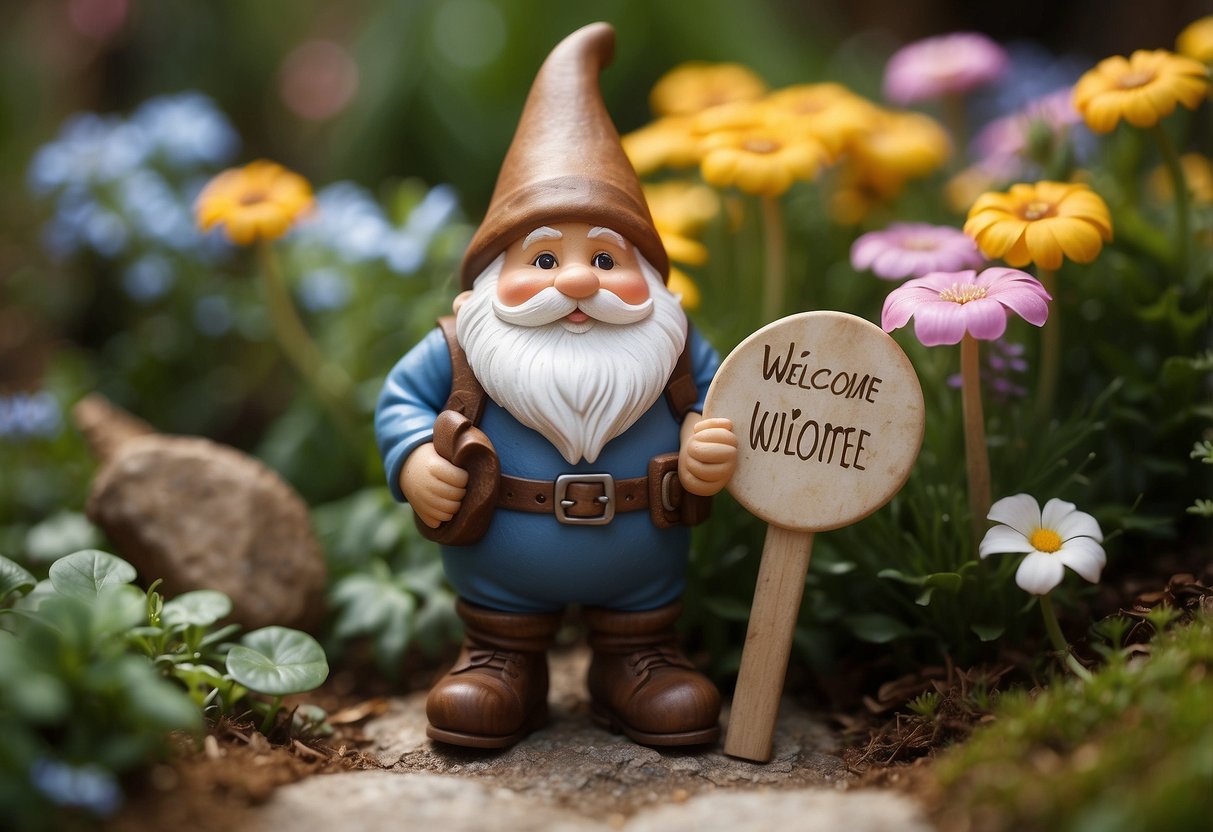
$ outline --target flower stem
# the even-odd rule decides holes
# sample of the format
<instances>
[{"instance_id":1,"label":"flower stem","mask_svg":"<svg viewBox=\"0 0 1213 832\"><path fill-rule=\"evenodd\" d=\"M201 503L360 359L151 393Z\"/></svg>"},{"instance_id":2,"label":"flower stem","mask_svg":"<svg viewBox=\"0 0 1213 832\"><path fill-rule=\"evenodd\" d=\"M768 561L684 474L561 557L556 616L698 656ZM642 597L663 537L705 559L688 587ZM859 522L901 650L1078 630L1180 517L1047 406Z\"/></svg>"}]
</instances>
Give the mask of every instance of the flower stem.
<instances>
[{"instance_id":1,"label":"flower stem","mask_svg":"<svg viewBox=\"0 0 1213 832\"><path fill-rule=\"evenodd\" d=\"M968 123L965 97L960 94L946 94L942 100L944 115L944 120L950 133L955 149L954 158L961 161L965 158L968 141Z\"/></svg>"},{"instance_id":2,"label":"flower stem","mask_svg":"<svg viewBox=\"0 0 1213 832\"><path fill-rule=\"evenodd\" d=\"M780 200L776 197L764 196L762 200L765 254L765 275L762 302L762 324L768 323L780 317L784 307L786 288L786 235Z\"/></svg>"},{"instance_id":3,"label":"flower stem","mask_svg":"<svg viewBox=\"0 0 1213 832\"><path fill-rule=\"evenodd\" d=\"M979 367L980 354L978 341L966 333L961 342L962 405L964 426L964 441L969 490L969 503L972 533L972 549L976 551L983 536L986 517L992 501L989 463L984 424Z\"/></svg>"},{"instance_id":4,"label":"flower stem","mask_svg":"<svg viewBox=\"0 0 1213 832\"><path fill-rule=\"evenodd\" d=\"M1046 594L1039 597L1039 604L1049 639L1059 657L1063 657L1067 667L1077 676L1085 682L1091 681L1093 677L1089 671L1078 662L1071 652L1070 647L1061 631L1050 596Z\"/></svg>"},{"instance_id":5,"label":"flower stem","mask_svg":"<svg viewBox=\"0 0 1213 832\"><path fill-rule=\"evenodd\" d=\"M308 333L299 315L283 278L278 258L270 241L262 240L258 248L267 305L277 340L285 356L332 416L355 450L359 447L347 407L352 393L352 382L341 368L325 360L319 349Z\"/></svg>"},{"instance_id":6,"label":"flower stem","mask_svg":"<svg viewBox=\"0 0 1213 832\"><path fill-rule=\"evenodd\" d=\"M1179 157L1174 145L1164 128L1159 122L1153 128L1164 162L1170 176L1175 194L1177 235L1175 259L1181 274L1187 276L1187 252L1189 241L1188 194L1186 182Z\"/></svg>"},{"instance_id":7,"label":"flower stem","mask_svg":"<svg viewBox=\"0 0 1213 832\"><path fill-rule=\"evenodd\" d=\"M1035 410L1038 423L1049 419L1053 411L1060 371L1061 355L1061 307L1057 301L1056 276L1053 270L1039 269L1039 280L1052 299L1049 315L1042 329L1041 355L1040 370L1038 378Z\"/></svg>"}]
</instances>

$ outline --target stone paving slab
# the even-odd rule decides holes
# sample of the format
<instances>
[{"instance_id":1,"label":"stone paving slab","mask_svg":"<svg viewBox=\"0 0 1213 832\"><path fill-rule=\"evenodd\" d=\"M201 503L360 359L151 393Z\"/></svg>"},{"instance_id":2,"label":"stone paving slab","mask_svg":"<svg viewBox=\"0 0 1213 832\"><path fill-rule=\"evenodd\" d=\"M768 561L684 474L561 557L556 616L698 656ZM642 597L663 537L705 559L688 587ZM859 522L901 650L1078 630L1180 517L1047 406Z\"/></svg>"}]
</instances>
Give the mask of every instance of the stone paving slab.
<instances>
[{"instance_id":1,"label":"stone paving slab","mask_svg":"<svg viewBox=\"0 0 1213 832\"><path fill-rule=\"evenodd\" d=\"M729 757L718 747L658 752L598 728L590 722L583 680L589 657L584 649L553 654L550 724L510 749L495 752L460 749L433 743L425 737L424 693L395 699L388 711L365 726L370 745L362 750L384 769L319 776L279 789L239 832L359 830L440 829L444 832L499 830L694 830L844 829L848 832L899 830L914 832L931 828L912 801L893 793L845 789L851 777L839 756L836 737L821 720L786 700L781 710L772 761L762 765Z\"/></svg>"}]
</instances>

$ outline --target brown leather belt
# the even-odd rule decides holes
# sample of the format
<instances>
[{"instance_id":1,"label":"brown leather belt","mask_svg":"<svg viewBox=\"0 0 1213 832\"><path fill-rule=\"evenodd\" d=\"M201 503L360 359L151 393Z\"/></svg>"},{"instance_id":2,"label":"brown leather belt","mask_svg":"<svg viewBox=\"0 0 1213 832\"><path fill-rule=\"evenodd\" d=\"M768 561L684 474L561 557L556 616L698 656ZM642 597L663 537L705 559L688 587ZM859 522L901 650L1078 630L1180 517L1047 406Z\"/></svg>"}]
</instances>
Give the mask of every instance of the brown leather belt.
<instances>
[{"instance_id":1,"label":"brown leather belt","mask_svg":"<svg viewBox=\"0 0 1213 832\"><path fill-rule=\"evenodd\" d=\"M531 513L554 514L561 523L577 525L602 525L610 522L615 513L649 509L649 477L617 479L608 474L565 474L552 481L528 479L502 474L500 478L497 507Z\"/></svg>"}]
</instances>

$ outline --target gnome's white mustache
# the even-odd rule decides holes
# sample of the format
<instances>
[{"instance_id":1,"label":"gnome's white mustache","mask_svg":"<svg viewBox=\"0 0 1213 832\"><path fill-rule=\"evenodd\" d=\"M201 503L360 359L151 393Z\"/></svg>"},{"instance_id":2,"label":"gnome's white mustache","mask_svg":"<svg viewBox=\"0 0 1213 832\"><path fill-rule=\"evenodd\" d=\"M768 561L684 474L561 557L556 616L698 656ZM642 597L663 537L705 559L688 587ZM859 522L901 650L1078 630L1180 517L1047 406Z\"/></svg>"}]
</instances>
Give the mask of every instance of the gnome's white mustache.
<instances>
[{"instance_id":1,"label":"gnome's white mustache","mask_svg":"<svg viewBox=\"0 0 1213 832\"><path fill-rule=\"evenodd\" d=\"M549 286L524 303L516 306L506 306L494 297L493 308L498 318L510 324L532 327L541 326L557 321L578 309L600 322L621 325L634 323L647 317L652 313L653 301L651 297L639 304L629 304L612 292L601 288L592 296L578 300L565 295L553 286Z\"/></svg>"}]
</instances>

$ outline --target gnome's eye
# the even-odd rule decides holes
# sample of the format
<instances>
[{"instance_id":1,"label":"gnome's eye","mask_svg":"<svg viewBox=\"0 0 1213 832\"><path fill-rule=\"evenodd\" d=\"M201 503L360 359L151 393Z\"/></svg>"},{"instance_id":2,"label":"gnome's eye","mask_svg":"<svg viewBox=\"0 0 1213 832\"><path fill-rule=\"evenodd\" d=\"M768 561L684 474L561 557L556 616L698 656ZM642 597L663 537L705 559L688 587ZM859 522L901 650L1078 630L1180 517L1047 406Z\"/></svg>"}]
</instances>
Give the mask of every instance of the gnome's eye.
<instances>
[{"instance_id":1,"label":"gnome's eye","mask_svg":"<svg viewBox=\"0 0 1213 832\"><path fill-rule=\"evenodd\" d=\"M592 263L595 267L605 270L610 270L614 268L615 263L611 255L605 252L600 252L594 256Z\"/></svg>"},{"instance_id":2,"label":"gnome's eye","mask_svg":"<svg viewBox=\"0 0 1213 832\"><path fill-rule=\"evenodd\" d=\"M548 270L555 268L558 264L555 255L545 252L536 257L532 264L541 269Z\"/></svg>"}]
</instances>

